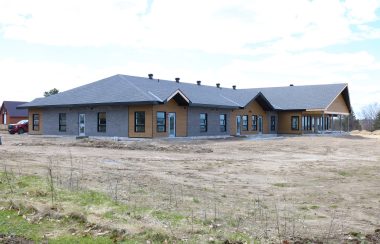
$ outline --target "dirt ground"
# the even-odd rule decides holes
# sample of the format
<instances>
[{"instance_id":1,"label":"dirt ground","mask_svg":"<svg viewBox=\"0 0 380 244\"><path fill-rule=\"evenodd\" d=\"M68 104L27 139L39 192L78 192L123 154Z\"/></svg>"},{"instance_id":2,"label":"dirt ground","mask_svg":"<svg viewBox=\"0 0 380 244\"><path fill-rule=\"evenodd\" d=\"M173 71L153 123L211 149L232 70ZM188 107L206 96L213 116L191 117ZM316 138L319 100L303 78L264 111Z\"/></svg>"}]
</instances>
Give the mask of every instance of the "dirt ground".
<instances>
[{"instance_id":1,"label":"dirt ground","mask_svg":"<svg viewBox=\"0 0 380 244\"><path fill-rule=\"evenodd\" d=\"M166 140L116 141L103 139L77 140L73 137L52 137L20 135L10 135L0 131L3 143L0 147L0 164L18 174L36 174L46 177L48 165L52 165L58 181L63 184L104 191L122 201L136 205L159 209L173 209L185 215L194 215L199 219L214 219L224 228L236 228L258 236L273 235L312 237L326 238L332 236L343 238L348 233L371 233L380 228L380 135L363 135L358 132L350 136L319 136L283 137L259 139L249 138L237 138L206 140L176 139ZM145 224L152 225L158 224L150 222Z\"/></svg>"}]
</instances>

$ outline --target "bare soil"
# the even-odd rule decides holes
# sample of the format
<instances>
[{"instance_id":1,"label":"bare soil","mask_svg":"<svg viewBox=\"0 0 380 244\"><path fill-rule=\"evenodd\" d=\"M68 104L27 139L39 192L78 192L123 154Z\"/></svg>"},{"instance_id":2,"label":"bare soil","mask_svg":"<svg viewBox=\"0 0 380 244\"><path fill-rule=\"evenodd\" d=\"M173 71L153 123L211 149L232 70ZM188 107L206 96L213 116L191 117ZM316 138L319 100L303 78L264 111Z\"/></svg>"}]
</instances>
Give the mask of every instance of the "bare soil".
<instances>
[{"instance_id":1,"label":"bare soil","mask_svg":"<svg viewBox=\"0 0 380 244\"><path fill-rule=\"evenodd\" d=\"M118 200L134 205L143 206L155 209L174 210L186 216L193 216L206 221L211 219L210 228L234 229L258 236L281 236L281 240L292 237L325 240L329 238L338 238L342 241L350 241L347 237L348 233L365 233L370 238L379 238L378 233L373 231L380 229L380 135L362 135L359 131L353 135L337 136L317 136L281 137L266 139L239 138L208 140L197 140L183 139L163 140L119 141L92 139L77 140L73 137L53 137L18 135L10 135L0 131L3 143L0 147L0 164L5 165L16 174L32 174L47 176L47 165L53 165L57 178L63 184L106 192ZM164 228L173 228L146 218L146 226L157 226ZM178 237L190 230L178 229L170 229ZM130 232L137 231L131 227Z\"/></svg>"}]
</instances>

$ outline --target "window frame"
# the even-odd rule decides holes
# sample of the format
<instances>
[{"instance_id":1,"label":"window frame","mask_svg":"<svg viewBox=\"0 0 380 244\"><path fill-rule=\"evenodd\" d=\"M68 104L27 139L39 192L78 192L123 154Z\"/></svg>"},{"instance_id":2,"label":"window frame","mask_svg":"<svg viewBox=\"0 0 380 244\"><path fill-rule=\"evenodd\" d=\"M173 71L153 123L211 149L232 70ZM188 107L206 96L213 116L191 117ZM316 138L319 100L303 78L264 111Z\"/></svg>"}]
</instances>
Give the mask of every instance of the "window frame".
<instances>
[{"instance_id":1,"label":"window frame","mask_svg":"<svg viewBox=\"0 0 380 244\"><path fill-rule=\"evenodd\" d=\"M32 130L35 131L39 131L40 129L40 114L36 113L37 114L32 114ZM37 120L37 124L36 122Z\"/></svg>"},{"instance_id":2,"label":"window frame","mask_svg":"<svg viewBox=\"0 0 380 244\"><path fill-rule=\"evenodd\" d=\"M243 115L242 118L242 124L241 122L242 126L242 131L248 131L248 126L249 128L248 123L249 125L248 119L248 115Z\"/></svg>"},{"instance_id":3,"label":"window frame","mask_svg":"<svg viewBox=\"0 0 380 244\"><path fill-rule=\"evenodd\" d=\"M66 132L67 130L67 114L65 113L59 113L59 132ZM64 114L64 119L63 117Z\"/></svg>"},{"instance_id":4,"label":"window frame","mask_svg":"<svg viewBox=\"0 0 380 244\"><path fill-rule=\"evenodd\" d=\"M139 133L145 133L145 128L146 120L145 111L135 111L134 114L135 118L134 116L134 132ZM137 117L136 115L139 114L143 114L143 119L144 123L142 124L138 124L137 121ZM136 129L140 127L141 128L143 128L143 130L138 130Z\"/></svg>"},{"instance_id":5,"label":"window frame","mask_svg":"<svg viewBox=\"0 0 380 244\"><path fill-rule=\"evenodd\" d=\"M291 116L291 130L294 131L299 131L299 116ZM298 126L296 127L295 128L293 122L295 118L297 122L296 124Z\"/></svg>"},{"instance_id":6,"label":"window frame","mask_svg":"<svg viewBox=\"0 0 380 244\"><path fill-rule=\"evenodd\" d=\"M251 122L252 127L252 131L257 131L257 125L258 117L257 115L253 115L251 116L252 124Z\"/></svg>"},{"instance_id":7,"label":"window frame","mask_svg":"<svg viewBox=\"0 0 380 244\"><path fill-rule=\"evenodd\" d=\"M220 132L226 132L227 130L227 114L220 114L219 116L219 120ZM223 124L222 122L223 120Z\"/></svg>"},{"instance_id":8,"label":"window frame","mask_svg":"<svg viewBox=\"0 0 380 244\"><path fill-rule=\"evenodd\" d=\"M106 132L107 117L106 112L98 112L97 115L97 132L103 133L107 133ZM104 113L104 121L106 122L102 123L101 122L101 115L103 115Z\"/></svg>"},{"instance_id":9,"label":"window frame","mask_svg":"<svg viewBox=\"0 0 380 244\"><path fill-rule=\"evenodd\" d=\"M166 126L166 112L162 111L157 111L156 114L156 132L159 133L165 133L167 131ZM163 118L159 118L158 114L164 113L163 114ZM163 119L163 124L159 124L159 120ZM159 128L163 128L163 130L159 130Z\"/></svg>"},{"instance_id":10,"label":"window frame","mask_svg":"<svg viewBox=\"0 0 380 244\"><path fill-rule=\"evenodd\" d=\"M207 132L208 128L208 118L207 113L200 113L199 120L200 118L199 124L200 122L199 126L200 124L200 132ZM202 115L204 115L204 119L202 119Z\"/></svg>"}]
</instances>

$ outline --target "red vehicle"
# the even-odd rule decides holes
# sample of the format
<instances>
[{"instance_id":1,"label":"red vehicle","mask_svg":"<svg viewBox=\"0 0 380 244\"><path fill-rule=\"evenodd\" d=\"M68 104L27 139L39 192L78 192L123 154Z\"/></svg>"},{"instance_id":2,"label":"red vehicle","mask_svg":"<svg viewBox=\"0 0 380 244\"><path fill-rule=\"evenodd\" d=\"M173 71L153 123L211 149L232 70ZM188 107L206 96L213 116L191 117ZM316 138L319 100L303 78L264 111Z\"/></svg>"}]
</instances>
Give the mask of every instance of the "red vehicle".
<instances>
[{"instance_id":1,"label":"red vehicle","mask_svg":"<svg viewBox=\"0 0 380 244\"><path fill-rule=\"evenodd\" d=\"M12 124L8 125L8 132L11 134L16 134L14 133L22 134L26 132L28 132L28 120L22 120L15 124Z\"/></svg>"}]
</instances>

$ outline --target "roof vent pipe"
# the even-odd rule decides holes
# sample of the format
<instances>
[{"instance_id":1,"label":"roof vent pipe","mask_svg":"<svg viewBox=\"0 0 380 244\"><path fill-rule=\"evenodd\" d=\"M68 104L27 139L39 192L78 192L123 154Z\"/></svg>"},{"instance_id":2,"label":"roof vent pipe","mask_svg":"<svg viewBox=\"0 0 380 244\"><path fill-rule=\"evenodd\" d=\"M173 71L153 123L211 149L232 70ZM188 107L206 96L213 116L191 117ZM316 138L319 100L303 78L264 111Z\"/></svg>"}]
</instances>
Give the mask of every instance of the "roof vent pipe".
<instances>
[{"instance_id":1,"label":"roof vent pipe","mask_svg":"<svg viewBox=\"0 0 380 244\"><path fill-rule=\"evenodd\" d=\"M181 78L175 78L176 83L179 83L180 79Z\"/></svg>"},{"instance_id":2,"label":"roof vent pipe","mask_svg":"<svg viewBox=\"0 0 380 244\"><path fill-rule=\"evenodd\" d=\"M291 84L289 85L292 87L295 85Z\"/></svg>"},{"instance_id":3,"label":"roof vent pipe","mask_svg":"<svg viewBox=\"0 0 380 244\"><path fill-rule=\"evenodd\" d=\"M153 79L153 74L148 74L149 79Z\"/></svg>"},{"instance_id":4,"label":"roof vent pipe","mask_svg":"<svg viewBox=\"0 0 380 244\"><path fill-rule=\"evenodd\" d=\"M197 82L197 85L201 85L201 81L199 79Z\"/></svg>"},{"instance_id":5,"label":"roof vent pipe","mask_svg":"<svg viewBox=\"0 0 380 244\"><path fill-rule=\"evenodd\" d=\"M236 85L234 85L232 86L233 90L236 90Z\"/></svg>"},{"instance_id":6,"label":"roof vent pipe","mask_svg":"<svg viewBox=\"0 0 380 244\"><path fill-rule=\"evenodd\" d=\"M219 88L220 88L220 83L216 83L216 87Z\"/></svg>"}]
</instances>

